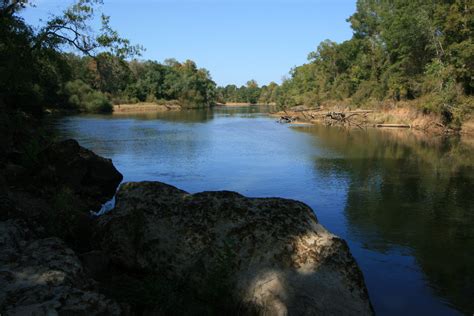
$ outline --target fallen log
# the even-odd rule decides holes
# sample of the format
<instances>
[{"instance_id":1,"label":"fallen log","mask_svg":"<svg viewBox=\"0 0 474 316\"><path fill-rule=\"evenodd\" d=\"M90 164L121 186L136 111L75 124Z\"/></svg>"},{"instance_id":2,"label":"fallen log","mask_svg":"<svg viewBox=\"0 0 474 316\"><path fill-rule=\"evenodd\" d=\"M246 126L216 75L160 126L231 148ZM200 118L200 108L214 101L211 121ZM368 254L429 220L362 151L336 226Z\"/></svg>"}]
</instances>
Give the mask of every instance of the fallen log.
<instances>
[{"instance_id":1,"label":"fallen log","mask_svg":"<svg viewBox=\"0 0 474 316\"><path fill-rule=\"evenodd\" d=\"M334 120L340 121L344 121L346 116L347 115L343 112L328 112L326 115L326 117L328 117Z\"/></svg>"},{"instance_id":2,"label":"fallen log","mask_svg":"<svg viewBox=\"0 0 474 316\"><path fill-rule=\"evenodd\" d=\"M281 116L279 120L277 121L280 123L291 123L297 120L297 117L287 116Z\"/></svg>"},{"instance_id":3,"label":"fallen log","mask_svg":"<svg viewBox=\"0 0 474 316\"><path fill-rule=\"evenodd\" d=\"M346 113L372 113L375 111L373 110L366 110L358 109L353 111L349 111Z\"/></svg>"},{"instance_id":4,"label":"fallen log","mask_svg":"<svg viewBox=\"0 0 474 316\"><path fill-rule=\"evenodd\" d=\"M411 128L411 125L405 124L376 124L375 127L380 128Z\"/></svg>"}]
</instances>

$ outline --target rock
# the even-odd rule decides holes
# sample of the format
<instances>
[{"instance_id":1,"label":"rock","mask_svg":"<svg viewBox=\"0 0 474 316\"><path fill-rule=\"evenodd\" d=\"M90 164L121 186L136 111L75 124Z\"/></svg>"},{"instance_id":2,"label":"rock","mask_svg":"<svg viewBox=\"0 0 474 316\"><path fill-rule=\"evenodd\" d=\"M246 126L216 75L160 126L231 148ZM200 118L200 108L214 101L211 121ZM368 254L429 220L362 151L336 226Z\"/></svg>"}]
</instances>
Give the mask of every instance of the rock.
<instances>
[{"instance_id":1,"label":"rock","mask_svg":"<svg viewBox=\"0 0 474 316\"><path fill-rule=\"evenodd\" d=\"M69 248L59 238L52 238L36 239L20 220L7 220L0 223L0 315L53 315L62 314L85 315L119 315L122 311L117 303L94 291L94 282L85 276L81 263L73 251Z\"/></svg>"},{"instance_id":2,"label":"rock","mask_svg":"<svg viewBox=\"0 0 474 316\"><path fill-rule=\"evenodd\" d=\"M41 156L43 168L41 169L42 179L46 178L51 184L62 187L65 186L69 188L83 200L90 209L98 210L101 205L112 198L123 177L113 165L111 160L99 156L87 149L79 145L76 140L70 139L55 144L45 150Z\"/></svg>"},{"instance_id":3,"label":"rock","mask_svg":"<svg viewBox=\"0 0 474 316\"><path fill-rule=\"evenodd\" d=\"M345 241L329 232L319 224L312 210L301 202L276 198L248 198L233 192L205 192L192 195L176 188L159 182L123 183L116 197L116 208L99 219L101 246L115 264L128 270L153 275L160 273L171 279L185 278L202 293L229 289L232 297L248 310L252 310L258 314L279 315L317 315L322 314L369 315L373 312L362 274L350 252ZM215 278L222 278L216 283Z\"/></svg>"},{"instance_id":4,"label":"rock","mask_svg":"<svg viewBox=\"0 0 474 316\"><path fill-rule=\"evenodd\" d=\"M8 163L2 172L9 184L14 183L15 183L19 181L19 180L23 180L28 174L27 169L19 165L11 163Z\"/></svg>"},{"instance_id":5,"label":"rock","mask_svg":"<svg viewBox=\"0 0 474 316\"><path fill-rule=\"evenodd\" d=\"M110 261L107 255L101 251L97 250L93 250L86 253L81 254L80 257L82 263L85 269L91 277L95 279L99 278L106 273L109 266Z\"/></svg>"},{"instance_id":6,"label":"rock","mask_svg":"<svg viewBox=\"0 0 474 316\"><path fill-rule=\"evenodd\" d=\"M93 210L98 211L103 203L111 199L123 177L113 165L110 159L103 158L82 147L74 140L67 140L49 146L35 154L28 169L13 163L8 163L0 169L0 220L15 219L22 219L32 231L44 237L54 236L62 239L77 251L84 252L92 250L94 246L91 237L96 221L89 211Z\"/></svg>"}]
</instances>

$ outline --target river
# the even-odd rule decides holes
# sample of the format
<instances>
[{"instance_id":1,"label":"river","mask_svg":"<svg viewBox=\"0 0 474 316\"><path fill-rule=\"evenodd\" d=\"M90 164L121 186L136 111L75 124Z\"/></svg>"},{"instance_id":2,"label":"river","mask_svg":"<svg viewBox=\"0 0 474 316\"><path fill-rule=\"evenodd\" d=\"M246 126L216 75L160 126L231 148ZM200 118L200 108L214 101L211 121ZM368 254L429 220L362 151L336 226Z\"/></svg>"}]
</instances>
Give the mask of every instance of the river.
<instances>
[{"instance_id":1,"label":"river","mask_svg":"<svg viewBox=\"0 0 474 316\"><path fill-rule=\"evenodd\" d=\"M332 232L346 239L355 258L363 271L374 308L379 315L445 315L472 314L474 310L474 149L453 138L423 137L409 131L349 130L335 127L282 125L266 115L267 107L219 107L214 109L174 112L121 115L87 115L64 117L56 122L61 138L75 138L82 145L101 155L111 159L126 181L158 180L191 192L214 190L230 190L254 197L284 197L303 201L313 208L320 222Z\"/></svg>"}]
</instances>

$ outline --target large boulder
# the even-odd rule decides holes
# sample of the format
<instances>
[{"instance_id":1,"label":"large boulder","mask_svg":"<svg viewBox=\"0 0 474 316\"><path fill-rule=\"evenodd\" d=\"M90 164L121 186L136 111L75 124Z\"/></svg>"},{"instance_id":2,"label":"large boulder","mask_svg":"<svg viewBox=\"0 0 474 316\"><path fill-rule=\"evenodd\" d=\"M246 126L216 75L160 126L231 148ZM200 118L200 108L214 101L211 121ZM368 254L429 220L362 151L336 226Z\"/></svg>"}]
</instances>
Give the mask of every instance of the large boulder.
<instances>
[{"instance_id":1,"label":"large boulder","mask_svg":"<svg viewBox=\"0 0 474 316\"><path fill-rule=\"evenodd\" d=\"M0 222L0 315L121 315L121 309L118 304L95 291L95 283L85 275L82 265L75 253L58 238L35 238L35 234L20 220L9 220Z\"/></svg>"},{"instance_id":2,"label":"large boulder","mask_svg":"<svg viewBox=\"0 0 474 316\"><path fill-rule=\"evenodd\" d=\"M363 277L345 241L327 231L318 221L312 210L301 202L276 198L248 198L233 192L207 192L191 194L160 182L123 183L116 197L116 208L99 219L101 246L114 264L137 273L153 275L160 274L171 280L189 279L189 284L207 293L226 289L239 305L258 314L279 315L371 315L373 311Z\"/></svg>"},{"instance_id":3,"label":"large boulder","mask_svg":"<svg viewBox=\"0 0 474 316\"><path fill-rule=\"evenodd\" d=\"M45 185L49 185L55 187L66 187L76 194L87 207L94 210L98 210L102 204L111 199L114 195L118 186L123 178L122 174L114 167L111 160L97 155L93 152L79 145L76 140L70 139L53 144L42 152L40 156L42 168L39 171L40 175L40 179Z\"/></svg>"}]
</instances>

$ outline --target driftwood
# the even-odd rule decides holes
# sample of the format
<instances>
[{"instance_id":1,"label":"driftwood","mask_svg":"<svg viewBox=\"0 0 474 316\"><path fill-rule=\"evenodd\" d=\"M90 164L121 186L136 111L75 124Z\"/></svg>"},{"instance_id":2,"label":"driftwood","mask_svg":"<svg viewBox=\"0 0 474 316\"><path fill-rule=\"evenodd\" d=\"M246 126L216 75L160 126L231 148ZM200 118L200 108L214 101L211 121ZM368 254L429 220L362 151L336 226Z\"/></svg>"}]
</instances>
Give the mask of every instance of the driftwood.
<instances>
[{"instance_id":1,"label":"driftwood","mask_svg":"<svg viewBox=\"0 0 474 316\"><path fill-rule=\"evenodd\" d=\"M301 118L295 115L300 115L305 120L310 121L319 119L323 118L326 125L343 125L356 126L362 129L367 123L368 120L367 115L374 112L373 110L360 110L341 112L332 111L330 112L326 112L320 109L315 109L311 110L309 109L300 108L296 109L292 109L289 114L286 110L282 110L285 115L280 116L278 123L291 123Z\"/></svg>"},{"instance_id":2,"label":"driftwood","mask_svg":"<svg viewBox=\"0 0 474 316\"><path fill-rule=\"evenodd\" d=\"M372 112L370 111L352 111L348 112L329 112L324 115L327 125L336 125L334 124L350 125L348 126L354 125L361 129L364 127L362 127L367 120L367 114ZM353 120L357 117L362 118L362 122Z\"/></svg>"},{"instance_id":3,"label":"driftwood","mask_svg":"<svg viewBox=\"0 0 474 316\"><path fill-rule=\"evenodd\" d=\"M411 125L405 124L376 124L375 126L379 128L411 128Z\"/></svg>"},{"instance_id":4,"label":"driftwood","mask_svg":"<svg viewBox=\"0 0 474 316\"><path fill-rule=\"evenodd\" d=\"M346 120L346 114L343 112L328 112L325 116L333 120L340 121L342 122Z\"/></svg>"},{"instance_id":5,"label":"driftwood","mask_svg":"<svg viewBox=\"0 0 474 316\"><path fill-rule=\"evenodd\" d=\"M359 109L354 111L350 111L347 113L372 113L375 111L373 110L367 110Z\"/></svg>"},{"instance_id":6,"label":"driftwood","mask_svg":"<svg viewBox=\"0 0 474 316\"><path fill-rule=\"evenodd\" d=\"M291 123L297 120L297 117L287 115L285 116L281 116L279 120L277 121L280 123Z\"/></svg>"},{"instance_id":7,"label":"driftwood","mask_svg":"<svg viewBox=\"0 0 474 316\"><path fill-rule=\"evenodd\" d=\"M282 111L286 114L282 116L280 116L280 119L276 122L281 123L291 123L297 120L299 118L295 116L292 116L285 110Z\"/></svg>"}]
</instances>

